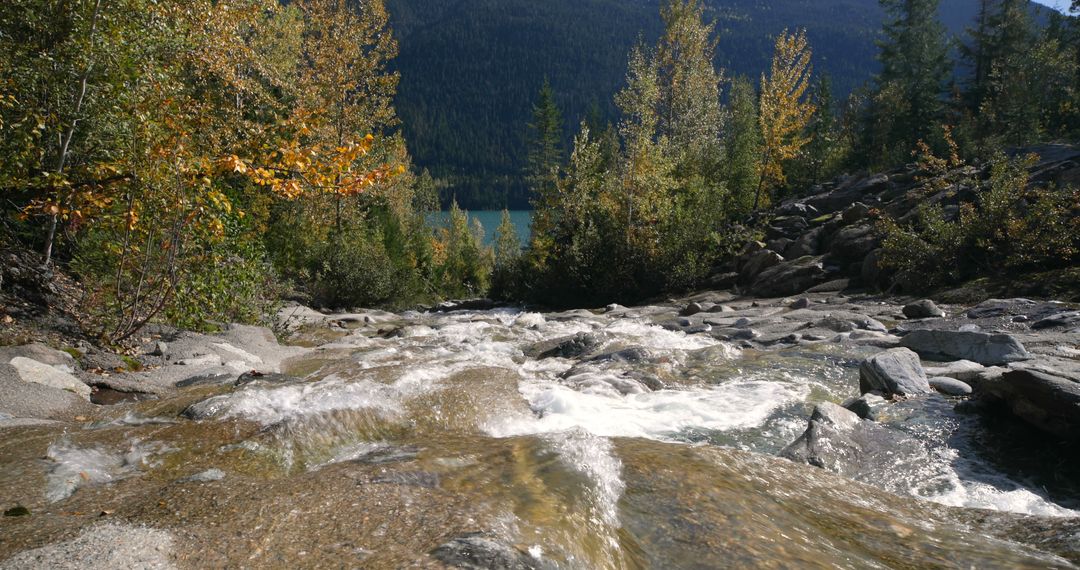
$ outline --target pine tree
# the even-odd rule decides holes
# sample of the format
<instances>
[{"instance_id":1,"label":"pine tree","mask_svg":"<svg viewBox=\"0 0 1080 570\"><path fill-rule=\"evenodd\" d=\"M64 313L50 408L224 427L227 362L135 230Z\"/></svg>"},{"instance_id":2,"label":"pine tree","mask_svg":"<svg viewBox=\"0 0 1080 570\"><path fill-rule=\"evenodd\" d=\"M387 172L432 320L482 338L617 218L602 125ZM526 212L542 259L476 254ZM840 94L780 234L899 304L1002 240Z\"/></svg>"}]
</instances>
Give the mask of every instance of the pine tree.
<instances>
[{"instance_id":1,"label":"pine tree","mask_svg":"<svg viewBox=\"0 0 1080 570\"><path fill-rule=\"evenodd\" d=\"M805 165L807 169L807 176L809 184L818 184L824 176L828 176L835 163L838 144L837 122L835 104L832 93L831 81L828 76L822 76L817 83L813 96L816 112L809 125L808 132L811 139L807 147L805 155Z\"/></svg>"},{"instance_id":2,"label":"pine tree","mask_svg":"<svg viewBox=\"0 0 1080 570\"><path fill-rule=\"evenodd\" d=\"M770 74L762 75L759 117L763 140L763 146L758 186L755 194L753 210L769 205L772 191L786 183L784 171L784 162L795 157L810 140L804 132L815 111L814 104L805 99L812 71L811 62L811 52L804 30L790 35L786 29L777 39Z\"/></svg>"},{"instance_id":3,"label":"pine tree","mask_svg":"<svg viewBox=\"0 0 1080 570\"><path fill-rule=\"evenodd\" d=\"M742 216L750 213L753 207L754 194L759 181L759 161L761 157L761 133L758 117L757 94L751 82L747 78L739 77L732 82L731 91L731 116L726 147L726 165L728 198L726 209L730 216Z\"/></svg>"},{"instance_id":4,"label":"pine tree","mask_svg":"<svg viewBox=\"0 0 1080 570\"><path fill-rule=\"evenodd\" d=\"M562 146L563 128L561 112L556 103L554 91L546 78L540 90L537 102L533 108L533 121L528 126L528 150L526 172L526 177L535 198L541 199L553 189L558 176L558 171L563 161L563 150Z\"/></svg>"},{"instance_id":5,"label":"pine tree","mask_svg":"<svg viewBox=\"0 0 1080 570\"><path fill-rule=\"evenodd\" d=\"M944 110L945 83L950 72L950 64L945 28L937 19L938 0L879 0L888 18L883 30L884 38L879 44L882 70L877 79L877 88L873 98L870 121L877 127L869 130L875 140L870 140L869 149L878 155L870 158L879 162L897 159L913 149L919 140L930 140L940 126Z\"/></svg>"}]
</instances>

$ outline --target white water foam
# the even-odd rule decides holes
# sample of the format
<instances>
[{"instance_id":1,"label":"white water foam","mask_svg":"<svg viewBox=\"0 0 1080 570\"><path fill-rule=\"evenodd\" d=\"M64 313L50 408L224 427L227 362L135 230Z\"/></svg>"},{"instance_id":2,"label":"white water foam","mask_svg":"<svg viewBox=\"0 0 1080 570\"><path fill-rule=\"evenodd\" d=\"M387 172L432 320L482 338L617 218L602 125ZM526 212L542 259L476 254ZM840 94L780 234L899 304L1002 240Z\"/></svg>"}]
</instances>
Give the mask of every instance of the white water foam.
<instances>
[{"instance_id":1,"label":"white water foam","mask_svg":"<svg viewBox=\"0 0 1080 570\"><path fill-rule=\"evenodd\" d=\"M549 382L523 382L520 388L538 417L524 420L512 420L500 425L488 425L488 432L497 437L560 432L578 428L596 436L609 437L637 437L666 440L686 429L725 430L752 427L762 424L776 409L807 398L810 389L799 385L754 381L735 381L712 387L683 390L667 390L629 394L582 392L563 385Z\"/></svg>"},{"instance_id":2,"label":"white water foam","mask_svg":"<svg viewBox=\"0 0 1080 570\"><path fill-rule=\"evenodd\" d=\"M52 462L46 481L46 499L50 502L56 502L70 497L78 488L89 485L109 483L131 475L141 469L156 467L158 463L153 460L153 456L172 450L156 443L144 443L133 439L128 450L121 453L111 452L98 448L81 448L63 440L49 446L46 457Z\"/></svg>"}]
</instances>

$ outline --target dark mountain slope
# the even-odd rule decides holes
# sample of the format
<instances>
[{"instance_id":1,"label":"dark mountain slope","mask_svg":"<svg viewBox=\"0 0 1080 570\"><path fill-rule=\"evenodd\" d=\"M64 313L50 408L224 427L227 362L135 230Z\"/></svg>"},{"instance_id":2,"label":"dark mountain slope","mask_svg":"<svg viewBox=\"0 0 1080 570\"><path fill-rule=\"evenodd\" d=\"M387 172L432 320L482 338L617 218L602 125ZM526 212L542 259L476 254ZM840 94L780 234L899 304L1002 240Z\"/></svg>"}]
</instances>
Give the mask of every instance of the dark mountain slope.
<instances>
[{"instance_id":1,"label":"dark mountain slope","mask_svg":"<svg viewBox=\"0 0 1080 570\"><path fill-rule=\"evenodd\" d=\"M524 157L524 138L532 104L545 76L549 77L565 115L568 139L595 104L605 119L615 118L610 98L623 82L627 53L639 37L652 44L662 31L658 0L386 0L402 50L396 65L403 75L397 104L416 162L450 184L443 198L455 195L463 205L472 209L527 206L527 197L519 179ZM844 94L868 80L877 71L875 42L883 16L876 0L709 0L709 16L716 19L720 36L718 62L730 76L741 74L755 78L768 66L774 36L785 28L806 28L814 50L815 72L830 74L838 93ZM942 19L956 33L975 17L976 0L943 0Z\"/></svg>"}]
</instances>

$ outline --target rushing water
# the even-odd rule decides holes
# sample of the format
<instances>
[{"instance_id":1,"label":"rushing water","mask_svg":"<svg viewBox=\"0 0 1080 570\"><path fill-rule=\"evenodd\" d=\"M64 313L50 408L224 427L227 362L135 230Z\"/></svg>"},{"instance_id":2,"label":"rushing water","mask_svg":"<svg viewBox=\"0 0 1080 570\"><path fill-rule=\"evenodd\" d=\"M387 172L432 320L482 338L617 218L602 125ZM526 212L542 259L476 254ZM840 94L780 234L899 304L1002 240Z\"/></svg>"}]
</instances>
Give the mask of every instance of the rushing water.
<instances>
[{"instance_id":1,"label":"rushing water","mask_svg":"<svg viewBox=\"0 0 1080 570\"><path fill-rule=\"evenodd\" d=\"M897 466L887 480L856 482L772 456L801 434L815 402L843 400L857 392L857 362L872 349L835 346L764 351L741 350L707 336L689 336L654 324L668 313L642 309L608 314L543 314L505 310L442 314L408 313L395 320L357 327L289 365L304 382L196 389L176 398L116 407L110 416L77 429L43 426L0 431L0 503L20 503L41 514L22 522L5 521L0 556L67 535L106 511L113 517L180 532L186 545L180 561L191 566L437 566L433 549L455 538L481 536L518 557L515 567L604 568L825 567L1071 567L1059 554L1076 554L1074 512L1031 485L1002 473L965 447L977 420L943 409L933 416L898 406L885 420L919 435L927 454L917 462ZM601 338L600 358L580 360L526 357L536 343L585 332Z\"/></svg>"}]
</instances>

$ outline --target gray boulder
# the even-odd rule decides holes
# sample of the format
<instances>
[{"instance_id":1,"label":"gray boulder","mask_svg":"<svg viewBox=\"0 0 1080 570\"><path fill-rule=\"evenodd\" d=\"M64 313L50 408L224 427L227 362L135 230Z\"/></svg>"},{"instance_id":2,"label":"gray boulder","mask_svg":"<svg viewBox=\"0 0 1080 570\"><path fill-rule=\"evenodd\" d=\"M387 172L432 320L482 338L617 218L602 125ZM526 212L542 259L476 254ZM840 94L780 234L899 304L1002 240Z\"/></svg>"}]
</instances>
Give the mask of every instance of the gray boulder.
<instances>
[{"instance_id":1,"label":"gray boulder","mask_svg":"<svg viewBox=\"0 0 1080 570\"><path fill-rule=\"evenodd\" d=\"M1080 384L1072 379L1035 370L1023 369L1016 369L1004 373L1000 380L985 384L985 390L994 397L1001 400L1011 411L1014 415L1045 432L1062 439L1075 440L1080 439Z\"/></svg>"},{"instance_id":2,"label":"gray boulder","mask_svg":"<svg viewBox=\"0 0 1080 570\"><path fill-rule=\"evenodd\" d=\"M895 348L865 359L860 366L860 389L862 393L877 392L887 395L899 395L904 396L930 393L931 389L917 354L905 348Z\"/></svg>"},{"instance_id":3,"label":"gray boulder","mask_svg":"<svg viewBox=\"0 0 1080 570\"><path fill-rule=\"evenodd\" d=\"M17 372L19 378L25 382L44 385L49 387L74 393L89 401L92 389L73 375L53 366L26 357L18 356L11 359L9 363Z\"/></svg>"},{"instance_id":4,"label":"gray boulder","mask_svg":"<svg viewBox=\"0 0 1080 570\"><path fill-rule=\"evenodd\" d=\"M1080 311L1066 311L1039 320L1032 324L1031 328L1035 330L1062 327L1080 327Z\"/></svg>"},{"instance_id":5,"label":"gray boulder","mask_svg":"<svg viewBox=\"0 0 1080 570\"><path fill-rule=\"evenodd\" d=\"M806 256L811 256L819 254L819 245L822 232L822 228L814 228L802 234L792 243L787 248L784 253L785 257L789 259L797 259Z\"/></svg>"},{"instance_id":6,"label":"gray boulder","mask_svg":"<svg viewBox=\"0 0 1080 570\"><path fill-rule=\"evenodd\" d=\"M845 260L863 260L867 255L878 247L880 238L872 225L857 225L843 228L833 236L829 253L834 257Z\"/></svg>"},{"instance_id":7,"label":"gray boulder","mask_svg":"<svg viewBox=\"0 0 1080 570\"><path fill-rule=\"evenodd\" d=\"M940 318L946 315L932 300L921 300L904 306L902 310L904 315L910 319Z\"/></svg>"},{"instance_id":8,"label":"gray boulder","mask_svg":"<svg viewBox=\"0 0 1080 570\"><path fill-rule=\"evenodd\" d=\"M977 379L979 375L985 371L986 367L974 362L964 360L960 360L933 367L926 367L925 371L928 376L935 377L947 377L966 382Z\"/></svg>"},{"instance_id":9,"label":"gray boulder","mask_svg":"<svg viewBox=\"0 0 1080 570\"><path fill-rule=\"evenodd\" d=\"M970 332L935 330L915 330L902 337L901 345L914 351L924 358L939 360L969 360L985 366L996 366L1031 359L1030 355L1021 343L1015 338L1006 334L993 334L981 332Z\"/></svg>"},{"instance_id":10,"label":"gray boulder","mask_svg":"<svg viewBox=\"0 0 1080 570\"><path fill-rule=\"evenodd\" d=\"M780 263L761 272L750 288L755 295L766 297L779 297L797 295L824 281L827 276L820 258L807 256L794 260Z\"/></svg>"},{"instance_id":11,"label":"gray boulder","mask_svg":"<svg viewBox=\"0 0 1080 570\"><path fill-rule=\"evenodd\" d=\"M747 283L752 282L766 270L779 264L784 261L784 258L775 252L767 250L762 250L752 255L742 267L740 274L740 281Z\"/></svg>"},{"instance_id":12,"label":"gray boulder","mask_svg":"<svg viewBox=\"0 0 1080 570\"><path fill-rule=\"evenodd\" d=\"M971 394L972 390L971 386L964 382L948 377L931 377L928 381L931 387L943 394L951 396L966 396Z\"/></svg>"}]
</instances>

